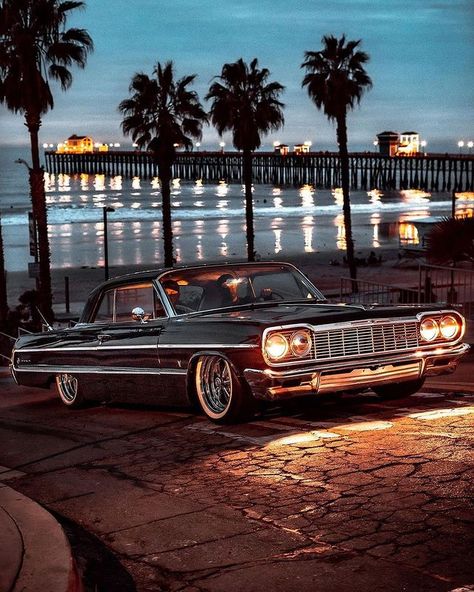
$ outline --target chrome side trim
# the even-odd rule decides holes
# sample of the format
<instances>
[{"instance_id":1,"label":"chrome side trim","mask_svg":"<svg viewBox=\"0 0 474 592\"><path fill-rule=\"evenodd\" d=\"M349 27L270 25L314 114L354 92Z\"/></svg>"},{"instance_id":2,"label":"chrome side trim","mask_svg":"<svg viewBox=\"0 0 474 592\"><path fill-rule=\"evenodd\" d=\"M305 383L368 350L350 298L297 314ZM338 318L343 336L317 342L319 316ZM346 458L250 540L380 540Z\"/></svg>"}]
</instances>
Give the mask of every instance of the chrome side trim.
<instances>
[{"instance_id":1,"label":"chrome side trim","mask_svg":"<svg viewBox=\"0 0 474 592\"><path fill-rule=\"evenodd\" d=\"M45 348L37 347L39 348L21 348L17 350L14 350L14 353L38 353L45 352L64 353L78 351L100 351L108 349L109 350L126 350L135 349L139 350L148 349L156 349L158 345L146 345L124 346L101 345L97 346L87 346L67 347Z\"/></svg>"},{"instance_id":2,"label":"chrome side trim","mask_svg":"<svg viewBox=\"0 0 474 592\"><path fill-rule=\"evenodd\" d=\"M137 350L165 348L170 349L250 349L260 347L256 344L172 344L138 345L132 345L128 346L122 345L112 346L114 345L103 345L95 346L85 346L57 348L20 348L12 353L39 353L44 352L65 353L77 351L92 351L115 350Z\"/></svg>"},{"instance_id":3,"label":"chrome side trim","mask_svg":"<svg viewBox=\"0 0 474 592\"><path fill-rule=\"evenodd\" d=\"M127 374L134 375L138 374L167 375L186 375L188 370L184 369L164 368L165 369L149 368L112 367L92 366L74 366L66 365L62 366L44 365L41 364L22 367L12 366L14 372L34 372L54 374L68 372L75 374Z\"/></svg>"},{"instance_id":4,"label":"chrome side trim","mask_svg":"<svg viewBox=\"0 0 474 592\"><path fill-rule=\"evenodd\" d=\"M193 348L202 349L252 349L261 347L259 344L227 344L220 343L216 344L158 344L158 348L162 349L166 348L171 349L195 349Z\"/></svg>"}]
</instances>

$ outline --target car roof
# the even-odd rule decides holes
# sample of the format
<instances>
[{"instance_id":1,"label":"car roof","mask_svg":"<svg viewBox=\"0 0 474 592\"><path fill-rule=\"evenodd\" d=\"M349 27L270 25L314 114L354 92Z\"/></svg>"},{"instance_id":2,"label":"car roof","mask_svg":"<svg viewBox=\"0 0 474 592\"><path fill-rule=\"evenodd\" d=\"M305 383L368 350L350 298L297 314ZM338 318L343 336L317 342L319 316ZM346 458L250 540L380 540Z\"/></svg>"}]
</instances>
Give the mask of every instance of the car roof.
<instances>
[{"instance_id":1,"label":"car roof","mask_svg":"<svg viewBox=\"0 0 474 592\"><path fill-rule=\"evenodd\" d=\"M178 272L181 270L218 269L230 269L236 267L266 265L283 265L293 267L293 265L289 263L281 261L261 261L257 262L237 261L239 262L221 263L214 263L195 265L182 265L170 268L160 268L144 270L113 277L97 287L111 286L116 283L119 284L129 281L151 280L172 272Z\"/></svg>"}]
</instances>

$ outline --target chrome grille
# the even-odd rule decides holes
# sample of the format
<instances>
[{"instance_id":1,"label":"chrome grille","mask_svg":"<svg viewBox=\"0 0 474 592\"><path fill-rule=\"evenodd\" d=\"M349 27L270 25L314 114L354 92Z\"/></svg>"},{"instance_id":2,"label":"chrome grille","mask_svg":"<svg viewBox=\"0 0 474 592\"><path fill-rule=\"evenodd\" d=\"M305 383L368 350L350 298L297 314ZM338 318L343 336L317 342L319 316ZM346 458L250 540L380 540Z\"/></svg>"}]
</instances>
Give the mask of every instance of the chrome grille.
<instances>
[{"instance_id":1,"label":"chrome grille","mask_svg":"<svg viewBox=\"0 0 474 592\"><path fill-rule=\"evenodd\" d=\"M317 330L314 334L314 359L320 360L348 356L354 356L366 354L391 352L416 348L419 344L418 337L418 325L416 321L389 323L377 325L372 324L357 326L351 326L327 330Z\"/></svg>"}]
</instances>

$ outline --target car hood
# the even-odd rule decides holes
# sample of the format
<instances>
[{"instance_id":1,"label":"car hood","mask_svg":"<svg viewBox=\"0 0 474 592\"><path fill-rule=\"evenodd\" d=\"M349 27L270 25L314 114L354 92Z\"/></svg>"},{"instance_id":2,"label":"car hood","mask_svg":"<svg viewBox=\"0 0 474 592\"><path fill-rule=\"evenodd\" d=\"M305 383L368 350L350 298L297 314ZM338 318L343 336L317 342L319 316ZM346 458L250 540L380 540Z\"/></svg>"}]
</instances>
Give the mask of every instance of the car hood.
<instances>
[{"instance_id":1,"label":"car hood","mask_svg":"<svg viewBox=\"0 0 474 592\"><path fill-rule=\"evenodd\" d=\"M210 321L230 321L262 324L267 326L293 323L307 323L316 325L376 318L392 318L412 317L425 310L432 310L437 307L425 307L409 305L395 306L367 305L353 305L310 302L297 303L277 303L263 306L247 307L219 312L211 311L200 314L198 318Z\"/></svg>"}]
</instances>

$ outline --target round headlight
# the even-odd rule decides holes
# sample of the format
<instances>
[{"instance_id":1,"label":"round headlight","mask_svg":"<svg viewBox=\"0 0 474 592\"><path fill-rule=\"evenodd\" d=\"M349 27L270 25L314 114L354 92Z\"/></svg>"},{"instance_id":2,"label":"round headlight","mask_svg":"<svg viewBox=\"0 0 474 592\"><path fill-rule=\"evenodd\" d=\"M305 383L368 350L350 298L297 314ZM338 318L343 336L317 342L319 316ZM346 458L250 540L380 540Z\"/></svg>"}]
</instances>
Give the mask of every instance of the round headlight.
<instances>
[{"instance_id":1,"label":"round headlight","mask_svg":"<svg viewBox=\"0 0 474 592\"><path fill-rule=\"evenodd\" d=\"M276 333L267 337L265 344L265 350L266 354L270 359L277 360L282 358L288 353L289 345L287 340L282 334Z\"/></svg>"},{"instance_id":2,"label":"round headlight","mask_svg":"<svg viewBox=\"0 0 474 592\"><path fill-rule=\"evenodd\" d=\"M459 323L454 316L449 315L442 317L442 318L439 324L440 331L442 336L446 339L453 339L458 332L460 327Z\"/></svg>"},{"instance_id":3,"label":"round headlight","mask_svg":"<svg viewBox=\"0 0 474 592\"><path fill-rule=\"evenodd\" d=\"M308 331L297 331L291 335L290 347L293 354L298 357L304 357L310 352L312 343L311 342L311 336Z\"/></svg>"},{"instance_id":4,"label":"round headlight","mask_svg":"<svg viewBox=\"0 0 474 592\"><path fill-rule=\"evenodd\" d=\"M420 325L420 334L423 340L430 342L434 340L438 337L439 333L439 327L437 322L433 319L429 318L425 318Z\"/></svg>"}]
</instances>

